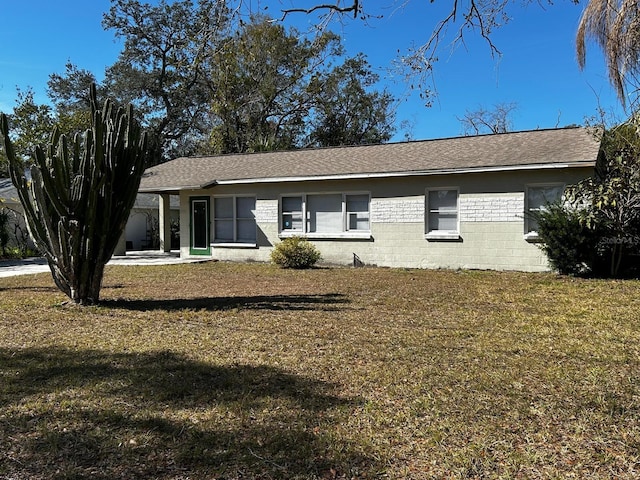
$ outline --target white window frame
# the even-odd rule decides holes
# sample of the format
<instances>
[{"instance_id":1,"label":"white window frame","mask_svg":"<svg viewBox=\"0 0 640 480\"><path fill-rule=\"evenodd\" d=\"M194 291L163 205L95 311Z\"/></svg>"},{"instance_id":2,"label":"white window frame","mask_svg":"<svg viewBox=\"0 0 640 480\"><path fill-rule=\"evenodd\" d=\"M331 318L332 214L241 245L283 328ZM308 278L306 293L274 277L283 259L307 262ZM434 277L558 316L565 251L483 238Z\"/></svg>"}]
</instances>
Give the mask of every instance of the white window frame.
<instances>
[{"instance_id":1,"label":"white window frame","mask_svg":"<svg viewBox=\"0 0 640 480\"><path fill-rule=\"evenodd\" d=\"M237 206L237 200L240 198L252 198L254 201L254 209L256 208L257 200L256 195L246 194L241 195L218 195L212 197L213 201L212 210L213 217L212 234L213 239L211 244L215 247L232 247L236 248L241 247L257 247L257 222L255 216L255 214L253 219L255 230L254 242L249 242L238 240L238 220L247 220L247 218L238 217ZM223 218L226 220L231 220L233 231L233 240L219 240L216 236L216 223L219 219L216 215L216 201L223 199L228 199L232 199L233 214L231 218Z\"/></svg>"},{"instance_id":2,"label":"white window frame","mask_svg":"<svg viewBox=\"0 0 640 480\"><path fill-rule=\"evenodd\" d=\"M350 193L352 192L343 194L344 223L345 231L353 233L364 232L371 232L371 198L369 193ZM366 217L368 225L367 229L350 228L351 222L351 217L356 214L356 223L357 225L358 215L360 212L356 210L352 211L348 209L348 197L355 197L358 196L367 196L367 206Z\"/></svg>"},{"instance_id":3,"label":"white window frame","mask_svg":"<svg viewBox=\"0 0 640 480\"><path fill-rule=\"evenodd\" d=\"M459 187L453 186L448 187L441 187L427 188L425 194L425 238L428 240L460 240L460 191ZM456 191L456 207L455 211L456 217L456 230L430 230L429 227L431 213L439 213L437 212L432 212L429 203L429 197L431 192L438 192L441 191Z\"/></svg>"},{"instance_id":4,"label":"white window frame","mask_svg":"<svg viewBox=\"0 0 640 480\"><path fill-rule=\"evenodd\" d=\"M347 192L316 192L284 194L280 196L278 204L279 214L279 238L285 238L295 236L301 236L312 239L339 239L343 238L354 239L371 239L371 194L367 191L349 191ZM308 197L315 196L321 196L325 195L341 195L342 232L310 232L310 213L307 207L308 201ZM367 196L369 226L368 230L349 229L349 213L347 210L347 198L350 196L359 196ZM300 198L302 206L302 229L285 229L283 224L284 222L284 215L292 212L283 211L283 198L290 198L292 197Z\"/></svg>"},{"instance_id":5,"label":"white window frame","mask_svg":"<svg viewBox=\"0 0 640 480\"><path fill-rule=\"evenodd\" d=\"M305 229L305 208L303 194L293 194L291 195L281 195L279 202L279 231L282 235L283 231L292 234L290 235L302 234ZM289 215L293 216L299 212L300 217L301 228L285 228L284 216ZM284 202L283 198L295 198L300 199L300 210L283 210ZM292 219L292 226L293 224L293 217Z\"/></svg>"},{"instance_id":6,"label":"white window frame","mask_svg":"<svg viewBox=\"0 0 640 480\"><path fill-rule=\"evenodd\" d=\"M547 183L537 183L525 185L524 204L524 239L531 242L539 241L539 236L537 232L530 227L530 212L535 211L539 211L539 209L533 209L529 207L530 190L535 189L560 187L564 191L566 184L562 182L551 182Z\"/></svg>"}]
</instances>

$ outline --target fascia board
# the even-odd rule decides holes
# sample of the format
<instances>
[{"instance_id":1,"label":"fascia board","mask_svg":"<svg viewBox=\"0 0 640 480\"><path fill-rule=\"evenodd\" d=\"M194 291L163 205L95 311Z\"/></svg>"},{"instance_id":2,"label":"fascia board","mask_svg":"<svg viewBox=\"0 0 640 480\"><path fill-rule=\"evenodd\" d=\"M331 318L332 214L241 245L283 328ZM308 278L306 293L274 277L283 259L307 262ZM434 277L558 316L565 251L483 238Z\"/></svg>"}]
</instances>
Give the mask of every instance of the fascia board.
<instances>
[{"instance_id":1,"label":"fascia board","mask_svg":"<svg viewBox=\"0 0 640 480\"><path fill-rule=\"evenodd\" d=\"M271 183L334 180L344 180L367 179L390 178L422 176L429 176L453 174L490 173L518 171L539 170L561 169L581 167L591 167L595 165L594 161L548 164L539 164L506 166L453 169L444 169L417 171L345 174L289 177L275 177L225 180L219 180L215 183L219 185L249 184L256 183Z\"/></svg>"}]
</instances>

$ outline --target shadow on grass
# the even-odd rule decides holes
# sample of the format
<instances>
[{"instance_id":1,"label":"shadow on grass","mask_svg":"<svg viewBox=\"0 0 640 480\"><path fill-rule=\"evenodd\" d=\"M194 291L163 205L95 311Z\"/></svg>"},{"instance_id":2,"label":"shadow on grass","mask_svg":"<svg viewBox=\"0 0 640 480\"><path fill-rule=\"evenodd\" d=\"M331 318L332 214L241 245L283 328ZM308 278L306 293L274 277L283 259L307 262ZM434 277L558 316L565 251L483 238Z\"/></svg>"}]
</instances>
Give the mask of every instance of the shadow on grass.
<instances>
[{"instance_id":1,"label":"shadow on grass","mask_svg":"<svg viewBox=\"0 0 640 480\"><path fill-rule=\"evenodd\" d=\"M375 461L359 454L356 447L334 433L339 421L348 417L358 400L332 395L333 385L271 367L243 365L216 366L194 361L170 352L140 354L43 348L18 351L0 350L0 372L3 382L0 388L0 478L134 478L316 478L341 472L352 475L354 471L378 471Z\"/></svg>"},{"instance_id":2,"label":"shadow on grass","mask_svg":"<svg viewBox=\"0 0 640 480\"><path fill-rule=\"evenodd\" d=\"M57 287L53 286L9 286L11 287L0 286L0 292L5 291L33 292L44 293L44 292L49 293L56 293L61 291Z\"/></svg>"},{"instance_id":3,"label":"shadow on grass","mask_svg":"<svg viewBox=\"0 0 640 480\"><path fill-rule=\"evenodd\" d=\"M100 305L111 308L118 308L139 311L166 310L170 311L181 310L226 310L234 308L256 310L338 310L340 306L349 302L345 295L334 293L327 294L307 295L286 295L215 297L205 297L186 299L112 299L101 300Z\"/></svg>"}]
</instances>

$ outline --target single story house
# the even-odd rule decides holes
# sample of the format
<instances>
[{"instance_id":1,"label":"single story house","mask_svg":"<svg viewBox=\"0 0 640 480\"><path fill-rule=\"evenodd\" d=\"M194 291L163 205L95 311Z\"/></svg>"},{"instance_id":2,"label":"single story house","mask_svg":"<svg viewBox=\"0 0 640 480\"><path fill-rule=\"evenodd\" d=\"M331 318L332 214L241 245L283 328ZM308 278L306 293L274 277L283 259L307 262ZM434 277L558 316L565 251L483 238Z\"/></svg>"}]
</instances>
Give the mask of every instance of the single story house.
<instances>
[{"instance_id":1,"label":"single story house","mask_svg":"<svg viewBox=\"0 0 640 480\"><path fill-rule=\"evenodd\" d=\"M564 187L592 175L600 145L593 133L583 128L564 128L374 145L308 149L291 151L181 158L147 169L141 183L140 192L161 194L161 218L165 217L170 195L178 195L180 202L180 252L183 257L200 256L219 260L268 261L273 247L284 238L295 235L306 237L317 246L326 262L349 265L356 259L368 265L416 268L450 268L537 271L549 270L547 259L536 244L536 225L528 213L561 196ZM161 225L161 236L167 236L167 227Z\"/></svg>"}]
</instances>

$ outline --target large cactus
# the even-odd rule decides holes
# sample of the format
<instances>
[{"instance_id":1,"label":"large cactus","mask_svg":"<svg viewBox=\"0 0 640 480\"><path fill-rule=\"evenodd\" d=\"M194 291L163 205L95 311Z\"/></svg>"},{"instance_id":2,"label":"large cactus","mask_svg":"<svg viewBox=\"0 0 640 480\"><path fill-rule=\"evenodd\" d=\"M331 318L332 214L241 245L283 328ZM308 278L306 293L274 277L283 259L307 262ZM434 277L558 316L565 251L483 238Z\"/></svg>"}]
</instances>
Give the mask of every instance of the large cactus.
<instances>
[{"instance_id":1,"label":"large cactus","mask_svg":"<svg viewBox=\"0 0 640 480\"><path fill-rule=\"evenodd\" d=\"M56 284L75 304L96 304L98 300L105 266L113 254L125 226L139 187L147 152L146 136L135 121L131 105L126 111L121 108L116 109L108 99L100 111L98 107L95 86L90 90L92 126L82 134L76 134L71 142L54 127L47 149L37 148L34 157L35 163L30 169L30 180L21 160L17 158L9 136L9 128L6 116L0 115L0 138L3 142L9 162L11 179L18 191L32 237L47 260Z\"/></svg>"}]
</instances>

